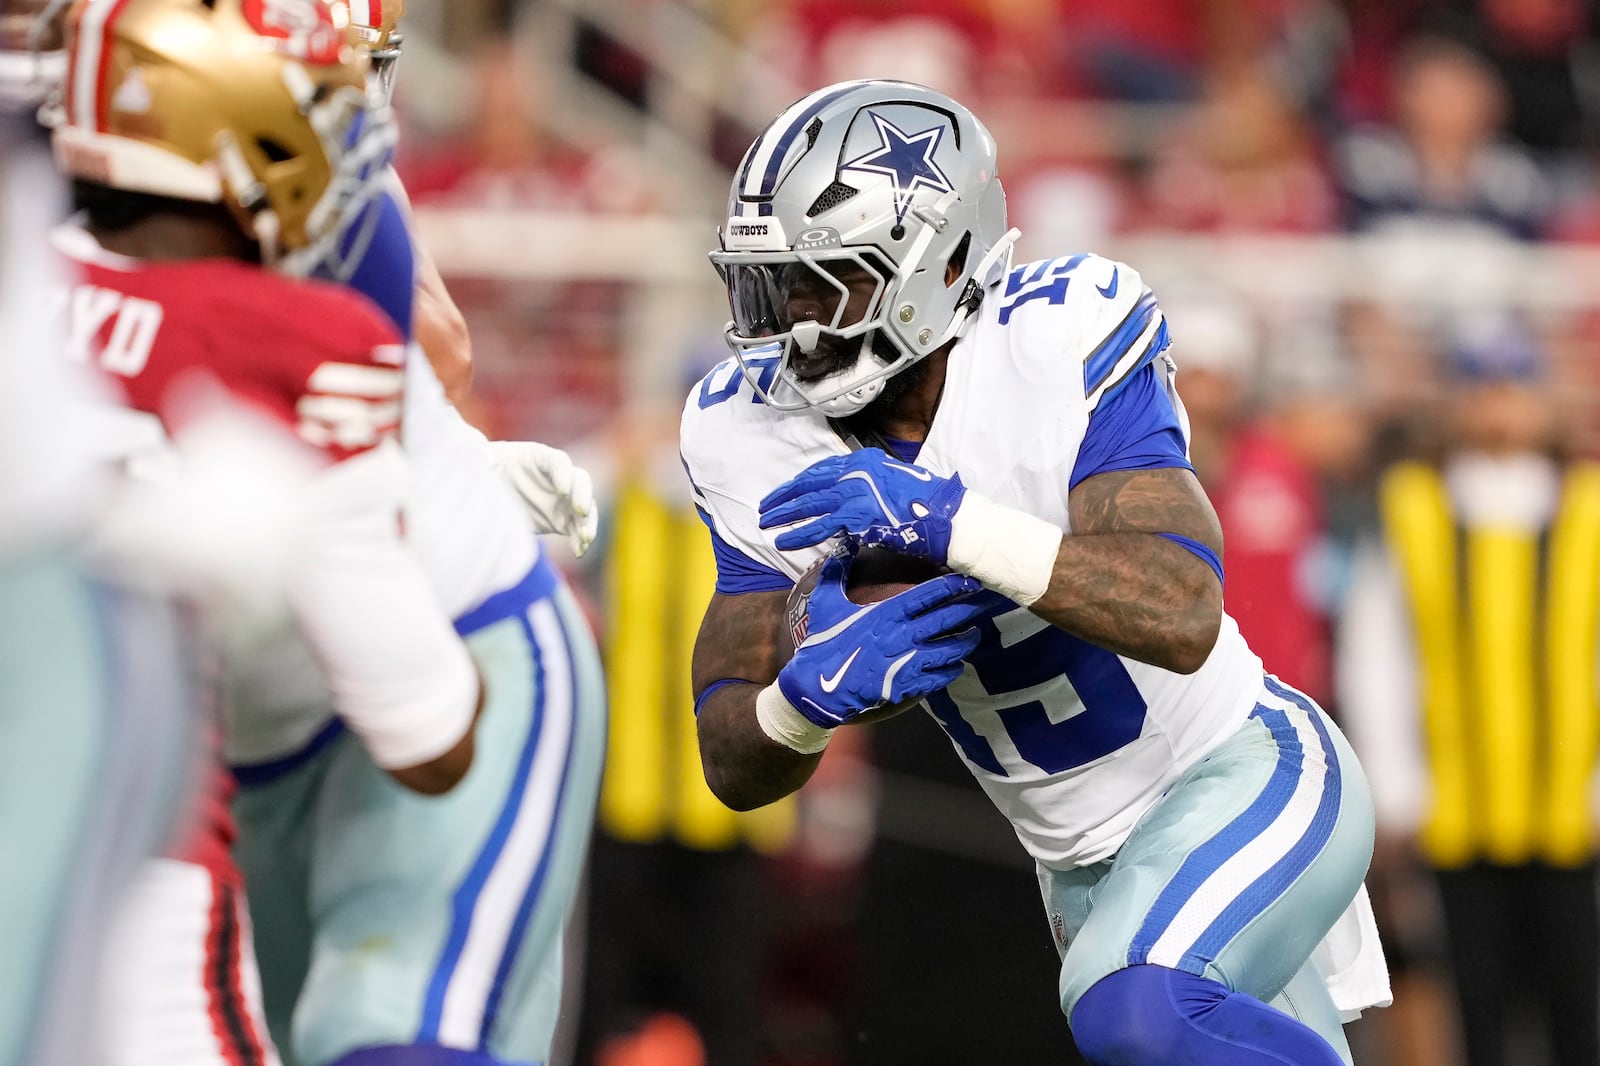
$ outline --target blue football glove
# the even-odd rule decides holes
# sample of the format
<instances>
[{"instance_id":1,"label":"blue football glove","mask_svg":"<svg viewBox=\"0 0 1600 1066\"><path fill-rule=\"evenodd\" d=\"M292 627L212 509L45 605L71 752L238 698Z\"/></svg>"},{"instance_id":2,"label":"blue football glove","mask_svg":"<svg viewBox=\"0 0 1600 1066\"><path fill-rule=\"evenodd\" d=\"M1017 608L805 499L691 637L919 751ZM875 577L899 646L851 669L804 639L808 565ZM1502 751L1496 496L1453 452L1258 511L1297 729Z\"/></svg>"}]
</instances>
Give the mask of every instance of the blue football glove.
<instances>
[{"instance_id":1,"label":"blue football glove","mask_svg":"<svg viewBox=\"0 0 1600 1066\"><path fill-rule=\"evenodd\" d=\"M778 535L774 542L781 551L816 545L837 534L858 538L864 544L877 544L946 565L953 517L967 494L958 474L944 479L918 466L898 461L879 449L862 449L846 455L823 458L764 498L760 504L762 529L805 523Z\"/></svg>"},{"instance_id":2,"label":"blue football glove","mask_svg":"<svg viewBox=\"0 0 1600 1066\"><path fill-rule=\"evenodd\" d=\"M826 561L808 601L809 621L807 637L778 676L776 684L786 700L812 724L829 730L877 707L929 695L951 684L962 672L962 660L979 646L979 633L973 626L993 608L991 603L971 596L982 588L976 580L956 574L941 575L880 602L864 606L850 602L845 591L849 557L835 556Z\"/></svg>"}]
</instances>

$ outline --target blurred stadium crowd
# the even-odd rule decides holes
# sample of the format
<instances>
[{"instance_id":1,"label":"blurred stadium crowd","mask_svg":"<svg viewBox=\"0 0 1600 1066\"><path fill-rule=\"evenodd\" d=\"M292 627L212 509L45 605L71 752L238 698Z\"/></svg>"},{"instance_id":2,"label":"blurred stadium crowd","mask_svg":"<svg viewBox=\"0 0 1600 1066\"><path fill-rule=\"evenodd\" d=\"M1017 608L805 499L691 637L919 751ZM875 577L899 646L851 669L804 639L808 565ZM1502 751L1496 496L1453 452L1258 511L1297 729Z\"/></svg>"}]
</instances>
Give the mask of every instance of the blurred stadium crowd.
<instances>
[{"instance_id":1,"label":"blurred stadium crowd","mask_svg":"<svg viewBox=\"0 0 1600 1066\"><path fill-rule=\"evenodd\" d=\"M1600 459L1600 7L1584 0L1164 0L1090 5L1048 0L584 0L416 3L399 108L406 128L399 162L425 235L473 329L477 375L472 416L490 433L569 446L599 477L608 518L582 577L609 653L614 729L589 901L587 1006L580 1054L608 1065L714 1062L1062 1061L1065 1029L1048 1004L1051 969L1024 860L930 723L912 715L875 728L859 752L835 751L795 809L736 817L715 806L699 782L684 678L689 644L713 571L675 459L676 419L684 388L720 357L721 292L704 260L732 168L765 118L813 87L849 77L896 76L937 86L970 103L996 134L1021 260L1091 248L1135 264L1163 299L1193 433L1193 459L1226 528L1229 610L1268 665L1340 714L1376 778L1382 835L1373 882L1396 972L1397 1007L1356 1028L1357 1061L1398 1065L1459 1062L1451 944L1407 792L1415 769L1346 705L1376 688L1420 732L1395 665L1372 653L1373 629L1341 626L1364 563L1386 537L1379 487L1395 465L1475 448ZM1481 760L1467 773L1493 776L1505 769ZM935 989L909 973L949 973Z\"/></svg>"},{"instance_id":2,"label":"blurred stadium crowd","mask_svg":"<svg viewBox=\"0 0 1600 1066\"><path fill-rule=\"evenodd\" d=\"M1523 486L1587 471L1600 446L1600 0L465 0L408 0L398 168L416 212L417 231L467 318L475 384L459 407L490 439L551 442L594 474L603 517L598 541L569 574L605 652L612 722L590 866L569 941L568 1002L554 1062L599 1066L701 1066L1078 1062L1052 990L1056 968L1029 860L928 717L915 713L841 736L800 796L747 815L727 811L703 785L687 664L716 569L677 454L678 414L688 387L724 356L725 295L707 261L733 167L768 118L814 87L852 77L898 77L936 86L972 106L996 135L1021 261L1090 249L1132 263L1162 298L1197 469L1227 537L1227 608L1264 662L1339 717L1369 769L1378 803L1380 840L1370 882L1394 973L1396 1003L1351 1028L1362 1066L1566 1066L1561 1018L1600 1030L1600 924L1589 786L1600 729L1592 684L1564 704L1548 680L1559 653L1595 672L1594 612L1551 597L1549 573L1600 587L1600 566L1576 531L1600 530L1594 484L1569 508L1534 502L1532 601L1464 577L1444 611L1493 618L1444 653L1390 620L1384 596L1409 580L1404 547L1430 535L1471 554L1479 521L1466 510L1427 527L1428 485L1411 474L1471 453L1522 462ZM1412 699L1437 654L1521 664L1471 673L1484 692L1458 698L1494 720L1445 763L1415 742L1450 711ZM1531 993L1506 1022L1513 1059L1467 1052L1505 1037L1472 1004ZM1491 827L1482 841L1417 800L1430 790ZM1558 871L1562 882L1461 880L1482 871ZM1507 916L1525 912L1557 923L1518 928Z\"/></svg>"}]
</instances>

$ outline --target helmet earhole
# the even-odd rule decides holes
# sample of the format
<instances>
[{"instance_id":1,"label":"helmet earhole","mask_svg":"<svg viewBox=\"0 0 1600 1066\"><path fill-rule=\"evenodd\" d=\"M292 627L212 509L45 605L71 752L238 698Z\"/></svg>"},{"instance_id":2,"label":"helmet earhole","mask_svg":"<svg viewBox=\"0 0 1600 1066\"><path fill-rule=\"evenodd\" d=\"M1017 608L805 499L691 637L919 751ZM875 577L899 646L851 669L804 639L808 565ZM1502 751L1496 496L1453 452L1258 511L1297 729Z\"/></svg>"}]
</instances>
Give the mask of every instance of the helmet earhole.
<instances>
[{"instance_id":1,"label":"helmet earhole","mask_svg":"<svg viewBox=\"0 0 1600 1066\"><path fill-rule=\"evenodd\" d=\"M904 238L906 231L904 225L897 224L890 229L889 234L892 240L898 241Z\"/></svg>"},{"instance_id":2,"label":"helmet earhole","mask_svg":"<svg viewBox=\"0 0 1600 1066\"><path fill-rule=\"evenodd\" d=\"M972 240L972 235L970 231L963 236L947 262L946 275L946 287L955 283L965 269L966 263Z\"/></svg>"}]
</instances>

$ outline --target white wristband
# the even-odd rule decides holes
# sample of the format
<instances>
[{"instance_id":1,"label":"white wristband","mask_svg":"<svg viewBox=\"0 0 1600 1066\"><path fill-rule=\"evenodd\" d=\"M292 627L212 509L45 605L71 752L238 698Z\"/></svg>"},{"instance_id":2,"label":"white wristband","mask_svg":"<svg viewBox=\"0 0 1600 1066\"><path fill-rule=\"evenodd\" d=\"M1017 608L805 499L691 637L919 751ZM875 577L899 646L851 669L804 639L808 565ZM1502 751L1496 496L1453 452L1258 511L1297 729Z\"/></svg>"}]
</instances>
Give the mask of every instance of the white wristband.
<instances>
[{"instance_id":1,"label":"white wristband","mask_svg":"<svg viewBox=\"0 0 1600 1066\"><path fill-rule=\"evenodd\" d=\"M835 730L817 726L801 714L785 697L775 681L758 693L756 701L757 719L764 733L773 741L799 753L809 755L821 752L829 742Z\"/></svg>"},{"instance_id":2,"label":"white wristband","mask_svg":"<svg viewBox=\"0 0 1600 1066\"><path fill-rule=\"evenodd\" d=\"M953 517L947 560L951 568L970 576L1021 605L1027 607L1039 599L1049 587L1064 531L1054 524L1027 513L997 503L969 490Z\"/></svg>"}]
</instances>

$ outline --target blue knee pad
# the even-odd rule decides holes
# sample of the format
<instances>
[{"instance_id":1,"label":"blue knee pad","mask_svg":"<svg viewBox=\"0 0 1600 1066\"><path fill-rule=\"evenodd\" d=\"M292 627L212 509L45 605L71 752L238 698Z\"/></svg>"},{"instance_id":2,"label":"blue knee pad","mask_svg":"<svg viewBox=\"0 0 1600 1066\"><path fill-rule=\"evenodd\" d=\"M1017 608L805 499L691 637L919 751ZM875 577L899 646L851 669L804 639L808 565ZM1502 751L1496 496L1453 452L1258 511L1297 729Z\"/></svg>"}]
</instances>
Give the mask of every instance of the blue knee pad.
<instances>
[{"instance_id":1,"label":"blue knee pad","mask_svg":"<svg viewBox=\"0 0 1600 1066\"><path fill-rule=\"evenodd\" d=\"M481 1052L469 1051L432 1044L388 1045L367 1047L351 1052L337 1060L332 1066L514 1066ZM516 1064L516 1066L537 1066L537 1064Z\"/></svg>"},{"instance_id":2,"label":"blue knee pad","mask_svg":"<svg viewBox=\"0 0 1600 1066\"><path fill-rule=\"evenodd\" d=\"M1219 982L1165 967L1144 965L1118 970L1096 982L1079 1000L1069 1022L1079 1050L1095 1066L1343 1066L1337 1052L1312 1029L1255 998L1230 991Z\"/></svg>"}]
</instances>

